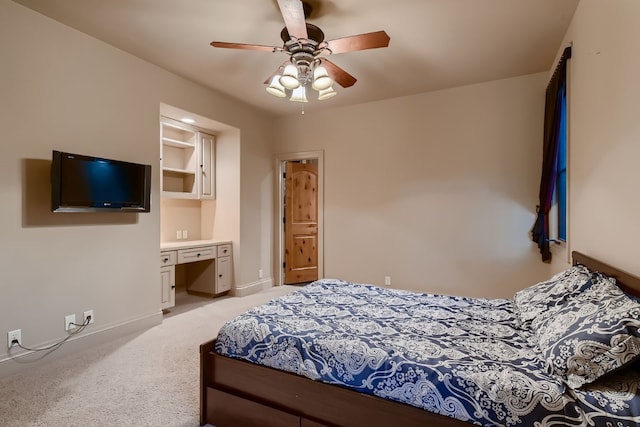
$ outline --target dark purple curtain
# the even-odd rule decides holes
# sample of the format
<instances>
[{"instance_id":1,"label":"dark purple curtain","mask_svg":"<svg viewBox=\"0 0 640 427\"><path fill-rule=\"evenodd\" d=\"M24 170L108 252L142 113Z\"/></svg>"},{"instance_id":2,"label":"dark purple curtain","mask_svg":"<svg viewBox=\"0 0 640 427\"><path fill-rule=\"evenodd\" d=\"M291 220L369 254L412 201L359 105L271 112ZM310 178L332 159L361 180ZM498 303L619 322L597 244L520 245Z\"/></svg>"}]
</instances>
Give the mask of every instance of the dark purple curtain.
<instances>
[{"instance_id":1,"label":"dark purple curtain","mask_svg":"<svg viewBox=\"0 0 640 427\"><path fill-rule=\"evenodd\" d=\"M557 174L557 162L562 110L562 101L566 88L566 69L567 61L571 56L571 47L567 47L564 51L557 67L546 90L542 171L539 194L539 203L537 207L537 218L532 230L532 240L537 243L544 262L551 262L551 257L549 242L549 211L552 205L554 191Z\"/></svg>"}]
</instances>

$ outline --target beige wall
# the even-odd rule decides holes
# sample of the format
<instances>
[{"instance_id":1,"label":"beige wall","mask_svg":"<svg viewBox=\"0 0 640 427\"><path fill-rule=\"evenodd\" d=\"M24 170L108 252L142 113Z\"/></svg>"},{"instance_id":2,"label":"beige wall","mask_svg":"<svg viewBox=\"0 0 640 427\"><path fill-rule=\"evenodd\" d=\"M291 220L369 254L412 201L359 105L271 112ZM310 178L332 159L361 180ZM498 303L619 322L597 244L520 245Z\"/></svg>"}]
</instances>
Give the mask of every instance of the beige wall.
<instances>
[{"instance_id":1,"label":"beige wall","mask_svg":"<svg viewBox=\"0 0 640 427\"><path fill-rule=\"evenodd\" d=\"M460 295L491 297L511 297L516 290L547 277L550 268L541 262L528 234L533 223L540 169L544 90L548 74L541 73L522 77L338 109L323 114L290 116L278 121L276 152L289 152L321 149L325 151L325 276L379 284L384 284L384 276L391 275L393 287Z\"/></svg>"},{"instance_id":2,"label":"beige wall","mask_svg":"<svg viewBox=\"0 0 640 427\"><path fill-rule=\"evenodd\" d=\"M159 261L160 227L159 204L159 107L164 103L211 118L238 130L232 138L236 143L230 155L240 157L241 175L227 201L238 206L242 203L242 214L225 220L236 239L235 281L241 286L257 281L259 267L270 273L270 265L265 265L261 248L271 247L272 188L262 185L272 177L272 130L270 118L242 103L188 81L7 0L0 0L0 150L0 197L3 202L0 225L2 244L0 248L0 333L20 328L25 345L36 346L65 337L63 323L64 315L94 309L96 321L89 332L105 330L145 319L160 321L159 298ZM96 214L53 214L49 212L49 166L53 149L151 164L153 168L152 213L138 215ZM254 216L269 218L268 230L264 231L262 221L253 221ZM6 358L6 347L0 343L0 362ZM240 201L239 189L246 193Z\"/></svg>"},{"instance_id":3,"label":"beige wall","mask_svg":"<svg viewBox=\"0 0 640 427\"><path fill-rule=\"evenodd\" d=\"M636 0L619 0L613 1L581 0L560 51L567 45L573 42L570 78L570 166L570 205L569 228L570 250L582 251L635 274L640 274L640 265L637 246L640 239L640 200L638 186L640 182L640 88L640 28L638 22L640 3ZM567 267L561 256L553 266L557 270Z\"/></svg>"},{"instance_id":4,"label":"beige wall","mask_svg":"<svg viewBox=\"0 0 640 427\"><path fill-rule=\"evenodd\" d=\"M203 239L202 216L201 201L197 200L164 198L160 199L160 211L161 221L160 230L161 242L169 242L178 241L176 230L187 231L189 240L198 240ZM215 209L209 216L215 219Z\"/></svg>"}]
</instances>

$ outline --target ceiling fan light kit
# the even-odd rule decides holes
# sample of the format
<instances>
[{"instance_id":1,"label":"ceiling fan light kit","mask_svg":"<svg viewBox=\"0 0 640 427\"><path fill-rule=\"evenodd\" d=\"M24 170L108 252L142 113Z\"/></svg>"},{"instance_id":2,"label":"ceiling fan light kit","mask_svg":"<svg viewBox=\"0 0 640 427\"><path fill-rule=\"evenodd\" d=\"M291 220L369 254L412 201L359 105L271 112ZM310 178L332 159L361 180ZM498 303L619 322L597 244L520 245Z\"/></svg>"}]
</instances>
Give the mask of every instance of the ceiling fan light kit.
<instances>
[{"instance_id":1,"label":"ceiling fan light kit","mask_svg":"<svg viewBox=\"0 0 640 427\"><path fill-rule=\"evenodd\" d=\"M337 94L333 88L329 87L330 88L323 89L319 91L318 99L321 100L329 99Z\"/></svg>"},{"instance_id":2,"label":"ceiling fan light kit","mask_svg":"<svg viewBox=\"0 0 640 427\"><path fill-rule=\"evenodd\" d=\"M295 102L308 102L306 96L307 88L312 81L311 88L319 92L318 99L321 100L327 99L336 94L332 87L333 81L329 75L325 67L319 65L314 67L312 73L308 64L305 63L296 65L290 64L285 67L281 75L277 74L273 77L268 87L266 88L267 92L277 97L287 97L287 90L292 91L291 95L289 99ZM326 95L321 97L321 92Z\"/></svg>"},{"instance_id":3,"label":"ceiling fan light kit","mask_svg":"<svg viewBox=\"0 0 640 427\"><path fill-rule=\"evenodd\" d=\"M285 87L281 84L279 80L280 80L281 76L277 75L275 75L272 79L270 84L266 89L267 92L277 97L287 97Z\"/></svg>"},{"instance_id":4,"label":"ceiling fan light kit","mask_svg":"<svg viewBox=\"0 0 640 427\"><path fill-rule=\"evenodd\" d=\"M277 72L264 82L269 85L265 90L272 95L283 98L290 95L289 100L296 102L308 102L306 88L308 86L317 91L319 100L328 99L336 95L333 85L334 81L344 88L354 85L357 80L344 70L321 55L328 55L376 48L387 47L390 39L386 32L380 31L341 38L330 41L324 41L324 34L321 29L314 25L306 22L306 18L312 13L311 5L300 0L277 0L286 27L281 31L281 37L284 42L282 47L213 41L210 45L220 48L224 48L278 52L284 52L290 56L290 63L280 67Z\"/></svg>"},{"instance_id":5,"label":"ceiling fan light kit","mask_svg":"<svg viewBox=\"0 0 640 427\"><path fill-rule=\"evenodd\" d=\"M279 77L279 83L287 89L292 90L297 88L301 85L298 79L299 77L299 70L294 64L290 64L285 67L282 76Z\"/></svg>"},{"instance_id":6,"label":"ceiling fan light kit","mask_svg":"<svg viewBox=\"0 0 640 427\"><path fill-rule=\"evenodd\" d=\"M290 98L290 101L296 102L300 102L304 103L308 102L308 100L306 96L306 92L305 87L301 85L292 91L292 94Z\"/></svg>"},{"instance_id":7,"label":"ceiling fan light kit","mask_svg":"<svg viewBox=\"0 0 640 427\"><path fill-rule=\"evenodd\" d=\"M332 86L333 81L330 77L326 68L322 66L319 66L314 69L313 77L313 81L312 88L315 90L320 91L328 88Z\"/></svg>"}]
</instances>

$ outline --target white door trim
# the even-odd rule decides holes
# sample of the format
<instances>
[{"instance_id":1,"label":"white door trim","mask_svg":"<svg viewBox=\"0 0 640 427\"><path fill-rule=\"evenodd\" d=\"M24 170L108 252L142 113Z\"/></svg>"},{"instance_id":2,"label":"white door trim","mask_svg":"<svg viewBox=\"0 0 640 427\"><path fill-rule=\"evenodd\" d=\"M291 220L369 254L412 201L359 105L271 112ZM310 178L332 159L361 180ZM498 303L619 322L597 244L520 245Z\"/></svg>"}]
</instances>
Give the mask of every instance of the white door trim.
<instances>
[{"instance_id":1,"label":"white door trim","mask_svg":"<svg viewBox=\"0 0 640 427\"><path fill-rule=\"evenodd\" d=\"M276 192L278 213L275 219L274 231L276 230L277 241L276 256L276 264L274 270L275 286L281 286L284 282L284 277L283 270L285 242L283 222L284 214L284 184L283 175L285 171L284 166L284 161L309 160L317 160L318 166L318 186L317 190L318 204L318 278L324 278L324 166L324 150L277 154L275 168L276 172Z\"/></svg>"}]
</instances>

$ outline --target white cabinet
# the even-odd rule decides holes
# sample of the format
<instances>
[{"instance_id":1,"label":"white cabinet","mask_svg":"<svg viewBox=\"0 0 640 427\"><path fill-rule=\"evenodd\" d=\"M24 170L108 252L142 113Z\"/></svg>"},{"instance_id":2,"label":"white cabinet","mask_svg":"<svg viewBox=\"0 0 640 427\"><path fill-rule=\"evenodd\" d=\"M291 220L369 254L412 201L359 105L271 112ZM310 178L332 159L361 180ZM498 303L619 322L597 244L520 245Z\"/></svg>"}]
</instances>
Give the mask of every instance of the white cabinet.
<instances>
[{"instance_id":1,"label":"white cabinet","mask_svg":"<svg viewBox=\"0 0 640 427\"><path fill-rule=\"evenodd\" d=\"M232 272L231 263L231 257L218 257L216 263L217 274L216 283L216 294L220 294L229 291L231 288L231 276Z\"/></svg>"},{"instance_id":2,"label":"white cabinet","mask_svg":"<svg viewBox=\"0 0 640 427\"><path fill-rule=\"evenodd\" d=\"M175 266L177 259L175 251L161 252L160 260L161 262L160 274L161 272L161 309L166 309L175 306Z\"/></svg>"},{"instance_id":3,"label":"white cabinet","mask_svg":"<svg viewBox=\"0 0 640 427\"><path fill-rule=\"evenodd\" d=\"M167 309L175 305L176 272L176 266L180 266L180 287L185 287L187 293L197 295L212 297L224 294L231 290L233 279L232 256L232 243L228 241L201 241L164 243L161 248L160 257L161 287L161 309Z\"/></svg>"},{"instance_id":4,"label":"white cabinet","mask_svg":"<svg viewBox=\"0 0 640 427\"><path fill-rule=\"evenodd\" d=\"M217 245L216 271L217 271L215 294L220 294L228 291L231 289L232 275L232 256L231 258L232 248L231 244Z\"/></svg>"},{"instance_id":5,"label":"white cabinet","mask_svg":"<svg viewBox=\"0 0 640 427\"><path fill-rule=\"evenodd\" d=\"M189 126L168 118L162 118L160 123L161 131L161 188L163 197L190 199L213 199L215 195L215 136L201 132L196 128Z\"/></svg>"}]
</instances>

